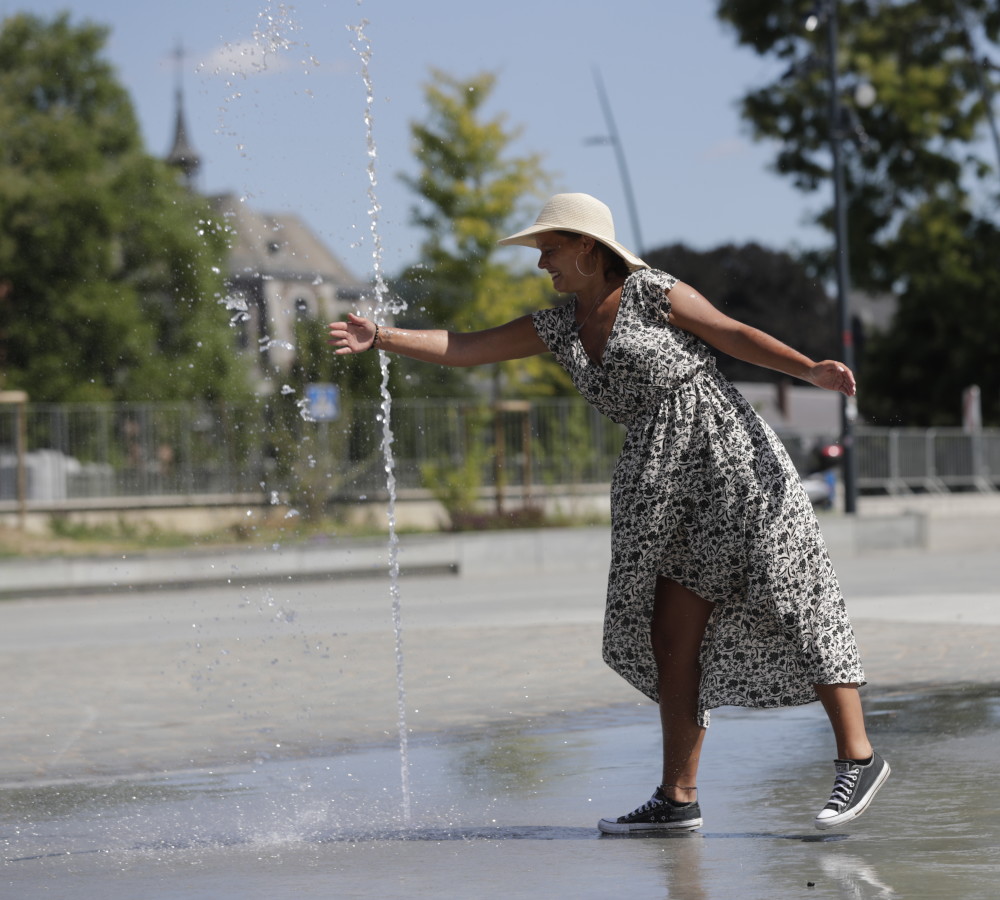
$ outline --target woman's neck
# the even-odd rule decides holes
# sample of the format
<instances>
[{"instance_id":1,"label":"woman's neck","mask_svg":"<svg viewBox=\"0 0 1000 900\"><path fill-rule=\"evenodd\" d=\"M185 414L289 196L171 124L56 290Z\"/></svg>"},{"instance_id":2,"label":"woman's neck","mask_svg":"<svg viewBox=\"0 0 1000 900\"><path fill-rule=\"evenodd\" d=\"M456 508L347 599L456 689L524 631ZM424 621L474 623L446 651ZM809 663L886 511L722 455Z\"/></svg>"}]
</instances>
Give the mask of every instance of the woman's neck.
<instances>
[{"instance_id":1,"label":"woman's neck","mask_svg":"<svg viewBox=\"0 0 1000 900\"><path fill-rule=\"evenodd\" d=\"M577 303L585 312L589 312L599 305L608 297L623 286L624 278L616 275L609 278L602 277L599 284L589 284L576 292Z\"/></svg>"}]
</instances>

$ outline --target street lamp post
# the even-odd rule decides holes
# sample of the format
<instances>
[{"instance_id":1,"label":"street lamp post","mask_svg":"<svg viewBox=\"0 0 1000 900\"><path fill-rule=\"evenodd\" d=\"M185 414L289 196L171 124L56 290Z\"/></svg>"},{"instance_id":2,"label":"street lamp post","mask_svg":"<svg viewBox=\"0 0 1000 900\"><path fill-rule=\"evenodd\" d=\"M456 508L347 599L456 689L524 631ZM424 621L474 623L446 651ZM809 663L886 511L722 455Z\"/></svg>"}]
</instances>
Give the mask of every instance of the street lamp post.
<instances>
[{"instance_id":1,"label":"street lamp post","mask_svg":"<svg viewBox=\"0 0 1000 900\"><path fill-rule=\"evenodd\" d=\"M837 0L827 0L824 11L827 42L829 93L829 140L832 159L834 190L836 277L837 287L837 311L840 334L841 361L853 370L855 365L852 315L851 311L846 196L843 156L842 112L837 58L838 42ZM854 426L857 416L856 398L841 395L840 447L842 451L841 462L844 492L844 513L855 514L857 509L857 467L854 440ZM812 16L806 27L813 31L819 22Z\"/></svg>"},{"instance_id":2,"label":"street lamp post","mask_svg":"<svg viewBox=\"0 0 1000 900\"><path fill-rule=\"evenodd\" d=\"M614 147L616 158L632 229L635 251L641 258L644 253L644 245L640 229L638 212L623 148L599 70L595 67L593 72L595 83L607 130L607 137L591 139L588 143L610 144Z\"/></svg>"}]
</instances>

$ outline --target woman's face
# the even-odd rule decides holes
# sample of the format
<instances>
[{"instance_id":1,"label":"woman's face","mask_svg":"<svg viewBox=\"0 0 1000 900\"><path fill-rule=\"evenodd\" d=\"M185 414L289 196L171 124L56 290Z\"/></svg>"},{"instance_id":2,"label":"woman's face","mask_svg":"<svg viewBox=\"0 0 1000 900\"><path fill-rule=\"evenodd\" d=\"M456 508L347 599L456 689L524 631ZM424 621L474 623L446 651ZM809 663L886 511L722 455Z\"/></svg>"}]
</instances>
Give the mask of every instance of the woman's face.
<instances>
[{"instance_id":1,"label":"woman's face","mask_svg":"<svg viewBox=\"0 0 1000 900\"><path fill-rule=\"evenodd\" d=\"M554 289L561 293L574 293L586 284L587 280L579 271L576 262L579 255L587 250L583 236L572 237L556 232L543 232L536 237L536 245L540 254L537 267L549 273Z\"/></svg>"}]
</instances>

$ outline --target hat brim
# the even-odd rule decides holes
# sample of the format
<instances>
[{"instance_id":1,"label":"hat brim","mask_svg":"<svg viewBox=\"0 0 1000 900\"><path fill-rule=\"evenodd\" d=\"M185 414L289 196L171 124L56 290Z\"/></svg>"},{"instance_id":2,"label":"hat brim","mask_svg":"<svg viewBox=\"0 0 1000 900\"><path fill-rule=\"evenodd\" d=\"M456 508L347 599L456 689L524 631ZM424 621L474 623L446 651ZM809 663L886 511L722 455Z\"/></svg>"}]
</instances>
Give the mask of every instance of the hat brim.
<instances>
[{"instance_id":1,"label":"hat brim","mask_svg":"<svg viewBox=\"0 0 1000 900\"><path fill-rule=\"evenodd\" d=\"M634 271L651 267L647 263L619 243L586 231L541 223L536 223L530 227L498 241L502 246L517 245L537 249L536 236L543 233L555 231L565 231L588 236L601 243L624 260L630 271Z\"/></svg>"}]
</instances>

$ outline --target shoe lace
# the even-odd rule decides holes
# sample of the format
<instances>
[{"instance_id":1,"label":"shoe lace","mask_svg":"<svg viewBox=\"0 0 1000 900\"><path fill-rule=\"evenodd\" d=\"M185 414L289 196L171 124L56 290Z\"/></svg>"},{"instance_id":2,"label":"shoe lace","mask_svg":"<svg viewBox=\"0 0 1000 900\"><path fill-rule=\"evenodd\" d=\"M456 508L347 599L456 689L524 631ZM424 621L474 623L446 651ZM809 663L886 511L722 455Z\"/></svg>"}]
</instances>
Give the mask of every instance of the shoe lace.
<instances>
[{"instance_id":1,"label":"shoe lace","mask_svg":"<svg viewBox=\"0 0 1000 900\"><path fill-rule=\"evenodd\" d=\"M830 799L827 806L839 810L843 808L849 801L861 772L857 768L853 768L840 773L836 776Z\"/></svg>"},{"instance_id":2,"label":"shoe lace","mask_svg":"<svg viewBox=\"0 0 1000 900\"><path fill-rule=\"evenodd\" d=\"M650 799L623 818L631 818L645 813L659 806L663 805L664 801L654 794Z\"/></svg>"}]
</instances>

